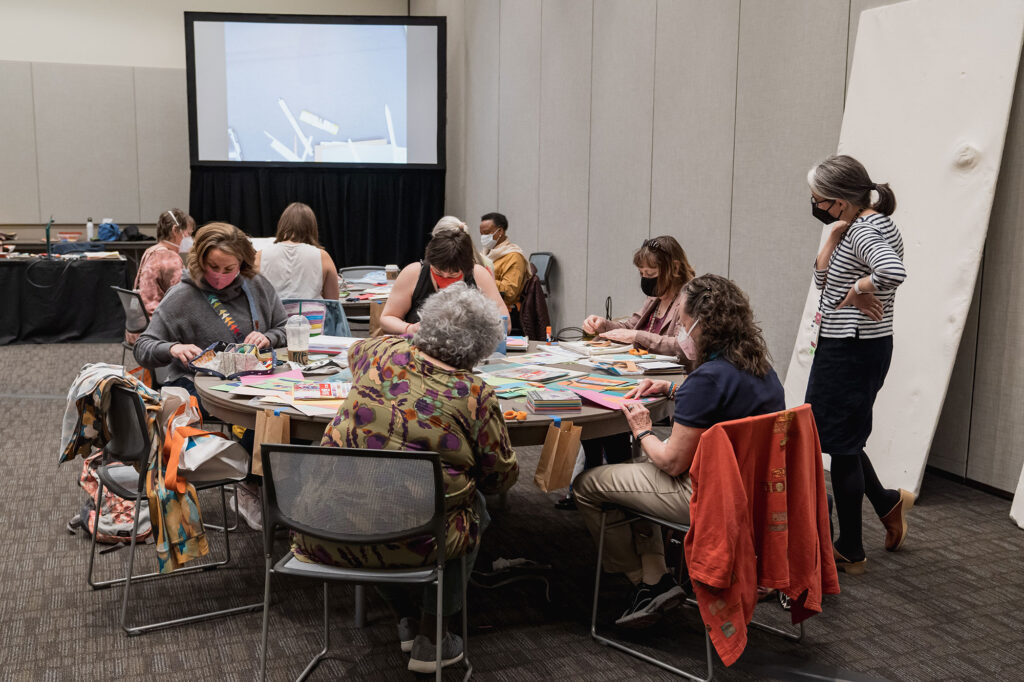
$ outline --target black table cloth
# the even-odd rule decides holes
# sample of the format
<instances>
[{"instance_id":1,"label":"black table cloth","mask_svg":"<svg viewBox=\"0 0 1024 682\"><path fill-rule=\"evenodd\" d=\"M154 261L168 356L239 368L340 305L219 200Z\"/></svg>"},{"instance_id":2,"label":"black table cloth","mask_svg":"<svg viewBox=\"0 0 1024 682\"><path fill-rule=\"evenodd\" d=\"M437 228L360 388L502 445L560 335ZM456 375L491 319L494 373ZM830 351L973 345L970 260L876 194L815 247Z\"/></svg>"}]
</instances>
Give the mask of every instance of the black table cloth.
<instances>
[{"instance_id":1,"label":"black table cloth","mask_svg":"<svg viewBox=\"0 0 1024 682\"><path fill-rule=\"evenodd\" d=\"M95 342L117 342L123 338L125 317L117 296L110 286L128 287L128 264L122 260L79 260L13 259L0 259L0 345L20 343Z\"/></svg>"}]
</instances>

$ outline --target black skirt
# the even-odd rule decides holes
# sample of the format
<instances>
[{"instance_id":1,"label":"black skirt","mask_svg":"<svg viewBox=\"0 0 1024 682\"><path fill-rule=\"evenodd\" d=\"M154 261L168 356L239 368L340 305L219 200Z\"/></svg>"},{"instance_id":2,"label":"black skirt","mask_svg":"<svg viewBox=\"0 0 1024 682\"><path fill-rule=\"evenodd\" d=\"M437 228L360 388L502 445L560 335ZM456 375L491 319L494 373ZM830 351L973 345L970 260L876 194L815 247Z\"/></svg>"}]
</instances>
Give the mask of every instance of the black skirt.
<instances>
[{"instance_id":1,"label":"black skirt","mask_svg":"<svg viewBox=\"0 0 1024 682\"><path fill-rule=\"evenodd\" d=\"M832 456L856 455L862 452L872 429L872 414L875 397L882 386L890 365L893 345L892 336L874 339L836 338L820 338L813 358L805 399L811 406L819 434L822 451Z\"/></svg>"}]
</instances>

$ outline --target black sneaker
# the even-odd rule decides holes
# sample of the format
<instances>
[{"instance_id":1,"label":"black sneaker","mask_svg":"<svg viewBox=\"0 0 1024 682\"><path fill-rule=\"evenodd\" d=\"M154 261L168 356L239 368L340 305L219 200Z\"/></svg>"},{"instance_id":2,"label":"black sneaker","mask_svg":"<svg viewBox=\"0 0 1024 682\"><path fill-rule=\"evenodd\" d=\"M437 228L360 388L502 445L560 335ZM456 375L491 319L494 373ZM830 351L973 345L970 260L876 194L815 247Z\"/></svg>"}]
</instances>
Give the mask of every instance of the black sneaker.
<instances>
[{"instance_id":1,"label":"black sneaker","mask_svg":"<svg viewBox=\"0 0 1024 682\"><path fill-rule=\"evenodd\" d=\"M615 621L615 625L637 628L647 627L654 624L660 617L662 613L669 611L676 607L685 599L686 593L675 581L670 574L665 574L656 585L648 585L642 582L638 584L634 592L630 605L619 619Z\"/></svg>"},{"instance_id":2,"label":"black sneaker","mask_svg":"<svg viewBox=\"0 0 1024 682\"><path fill-rule=\"evenodd\" d=\"M428 638L422 635L417 635L413 641L410 658L408 665L408 670L419 673L435 673L437 668L435 660L436 652L436 647ZM461 661L464 655L462 638L450 632L445 634L442 640L442 668Z\"/></svg>"}]
</instances>

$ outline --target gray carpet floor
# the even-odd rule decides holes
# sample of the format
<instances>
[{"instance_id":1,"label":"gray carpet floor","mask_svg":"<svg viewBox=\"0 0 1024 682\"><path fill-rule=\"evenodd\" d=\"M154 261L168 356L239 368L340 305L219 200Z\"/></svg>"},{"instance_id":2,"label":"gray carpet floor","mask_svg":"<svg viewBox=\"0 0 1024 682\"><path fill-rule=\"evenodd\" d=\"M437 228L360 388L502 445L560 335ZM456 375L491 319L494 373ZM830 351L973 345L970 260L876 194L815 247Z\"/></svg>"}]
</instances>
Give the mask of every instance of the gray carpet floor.
<instances>
[{"instance_id":1,"label":"gray carpet floor","mask_svg":"<svg viewBox=\"0 0 1024 682\"><path fill-rule=\"evenodd\" d=\"M261 615L254 613L128 638L118 628L121 588L93 591L86 585L87 539L67 533L65 523L81 506L83 495L76 482L81 460L57 468L57 447L67 388L84 362L120 360L120 347L113 344L0 347L0 513L8 546L0 557L0 680L147 680L179 675L189 680L251 680L256 676ZM781 679L1024 680L1024 533L1008 520L1009 501L930 475L910 518L911 532L902 552L884 553L882 528L864 504L869 571L862 577L841 576L842 595L826 598L824 613L810 620L803 643L790 643L753 630L746 653L730 669L716 664L715 677L725 680ZM588 630L596 550L577 513L554 510L555 495L542 494L531 482L539 448L521 450L522 476L486 534L478 568L498 557L528 557L555 566L548 604L541 584L527 581L491 590L470 588L470 651L478 680L674 680L654 667L591 641ZM134 617L178 617L198 608L221 608L259 601L262 596L262 541L259 533L244 529L232 534L233 568L141 585L131 607ZM352 588L338 587L332 591L331 618L333 653L311 679L411 679L396 640L394 623L382 601L370 592L367 627L352 628ZM271 622L270 678L293 679L319 647L321 604L318 585L282 579L276 583ZM681 664L699 671L704 643L695 611L682 608L632 640L671 652ZM624 606L626 586L612 577L602 583L602 622L609 623ZM113 577L123 570L126 550L98 557L99 577ZM779 607L760 606L758 617L782 622ZM142 548L143 569L154 565L151 544ZM209 520L217 517L213 497L203 498ZM213 552L223 551L223 542L214 535Z\"/></svg>"}]
</instances>

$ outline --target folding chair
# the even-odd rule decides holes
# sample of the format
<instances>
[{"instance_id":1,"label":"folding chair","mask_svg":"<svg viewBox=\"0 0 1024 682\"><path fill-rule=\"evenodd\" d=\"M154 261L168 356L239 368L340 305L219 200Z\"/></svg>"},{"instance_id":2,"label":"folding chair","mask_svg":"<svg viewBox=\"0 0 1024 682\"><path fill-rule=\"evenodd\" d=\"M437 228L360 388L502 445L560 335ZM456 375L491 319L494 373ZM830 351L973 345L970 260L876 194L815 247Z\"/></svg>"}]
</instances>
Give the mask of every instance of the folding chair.
<instances>
[{"instance_id":1,"label":"folding chair","mask_svg":"<svg viewBox=\"0 0 1024 682\"><path fill-rule=\"evenodd\" d=\"M264 481L265 590L259 680L266 680L267 649L272 575L283 575L311 579L323 582L323 648L310 661L296 680L303 681L330 651L328 583L377 584L437 584L436 654L436 680L442 680L441 656L443 584L445 557L446 518L443 483L439 455L431 452L390 451L290 445L265 444L261 447ZM332 542L349 543L378 543L433 536L438 551L435 564L418 568L347 568L302 562L290 551L274 563L274 544L276 528L284 528ZM473 669L469 661L466 595L463 589L462 628L466 669L464 680L468 680ZM467 564L462 556L463 574Z\"/></svg>"},{"instance_id":2,"label":"folding chair","mask_svg":"<svg viewBox=\"0 0 1024 682\"><path fill-rule=\"evenodd\" d=\"M555 260L554 254L550 252L532 252L529 257L529 262L536 270L536 274L539 280L545 296L549 295L549 278L551 270Z\"/></svg>"},{"instance_id":3,"label":"folding chair","mask_svg":"<svg viewBox=\"0 0 1024 682\"><path fill-rule=\"evenodd\" d=\"M98 481L96 508L99 515L105 487L124 499L134 499L135 510L125 577L101 581L95 580L93 574L96 551L96 532L92 534L87 581L94 590L124 584L120 620L120 624L128 636L141 634L152 630L239 613L255 611L263 605L258 603L159 622L135 626L127 625L128 607L132 583L167 578L183 574L214 569L226 565L231 559L228 529L224 530L225 556L223 560L188 566L166 573L154 572L133 576L141 507L147 502L146 479L150 457L162 456L162 431L158 425L158 439L156 443L150 438L144 406L141 399L134 391L122 386L113 386L106 418L110 436L102 460L109 462L98 467L96 472ZM224 486L236 482L233 480L194 483L197 490L220 488L222 517L227 518L227 509ZM129 464L112 462L138 463L139 470Z\"/></svg>"}]
</instances>

